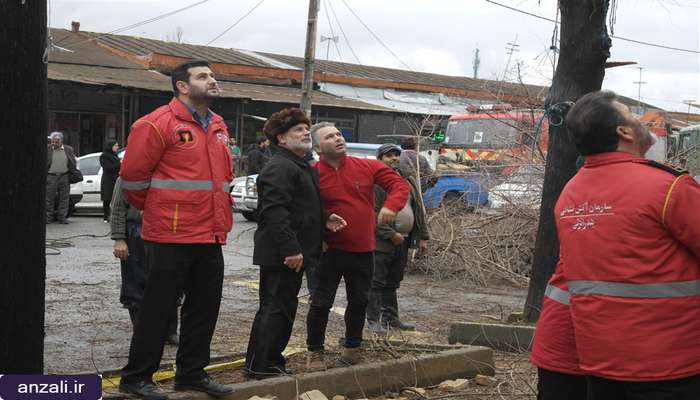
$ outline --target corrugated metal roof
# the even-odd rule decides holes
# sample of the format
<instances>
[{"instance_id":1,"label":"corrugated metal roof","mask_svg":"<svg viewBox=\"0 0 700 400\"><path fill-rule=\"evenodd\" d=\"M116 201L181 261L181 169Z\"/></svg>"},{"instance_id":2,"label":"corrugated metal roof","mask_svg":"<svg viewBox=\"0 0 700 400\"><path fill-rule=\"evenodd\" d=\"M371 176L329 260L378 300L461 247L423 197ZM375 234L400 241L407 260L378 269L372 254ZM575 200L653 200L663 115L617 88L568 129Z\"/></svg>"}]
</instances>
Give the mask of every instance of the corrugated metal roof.
<instances>
[{"instance_id":1,"label":"corrugated metal roof","mask_svg":"<svg viewBox=\"0 0 700 400\"><path fill-rule=\"evenodd\" d=\"M154 53L164 54L178 57L202 59L217 63L235 64L266 67L270 65L254 57L235 50L216 47L171 42L160 40L121 35L104 34L89 32L81 32L85 35L96 38L97 41L116 49L140 56L144 56Z\"/></svg>"},{"instance_id":2,"label":"corrugated metal roof","mask_svg":"<svg viewBox=\"0 0 700 400\"><path fill-rule=\"evenodd\" d=\"M166 76L154 71L134 69L120 69L105 67L84 65L52 63L48 63L48 79L55 81L64 81L95 85L105 86L110 85L128 88L150 90L168 92L172 90L170 78Z\"/></svg>"},{"instance_id":3,"label":"corrugated metal roof","mask_svg":"<svg viewBox=\"0 0 700 400\"><path fill-rule=\"evenodd\" d=\"M91 42L85 42L85 37L67 30L63 29L50 28L50 34L56 47L49 53L49 63L62 63L88 65L117 68L144 69L144 67L130 62L110 52Z\"/></svg>"},{"instance_id":4,"label":"corrugated metal roof","mask_svg":"<svg viewBox=\"0 0 700 400\"><path fill-rule=\"evenodd\" d=\"M105 67L71 64L49 63L48 68L48 79L54 81L62 81L104 86L117 86L127 88L148 90L164 92L171 92L172 88L170 78L156 71L133 69L118 69ZM302 92L299 88L228 82L222 81L220 85L222 92L222 98L243 98L258 101L295 104L300 102ZM352 99L347 99L318 91L313 92L313 105L322 106L381 111L396 111L387 108Z\"/></svg>"},{"instance_id":5,"label":"corrugated metal roof","mask_svg":"<svg viewBox=\"0 0 700 400\"><path fill-rule=\"evenodd\" d=\"M315 64L315 70L322 72L368 79L438 86L496 93L500 90L506 93L514 95L526 95L526 89L532 97L543 99L547 91L547 87L532 85L524 85L506 82L501 82L457 76L442 75L430 73L409 71L382 67L368 66L316 59ZM303 68L304 59L300 57L261 52L256 52L264 57L271 58L298 68Z\"/></svg>"}]
</instances>

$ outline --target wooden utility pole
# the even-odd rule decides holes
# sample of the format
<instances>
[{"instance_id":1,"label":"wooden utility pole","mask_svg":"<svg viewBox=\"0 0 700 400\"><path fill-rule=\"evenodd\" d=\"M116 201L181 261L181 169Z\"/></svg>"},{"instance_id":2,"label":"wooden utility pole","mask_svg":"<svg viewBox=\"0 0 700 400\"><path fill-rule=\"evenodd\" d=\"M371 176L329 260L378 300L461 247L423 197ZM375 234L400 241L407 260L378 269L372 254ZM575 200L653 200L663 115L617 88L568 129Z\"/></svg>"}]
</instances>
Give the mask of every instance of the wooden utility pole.
<instances>
[{"instance_id":1,"label":"wooden utility pole","mask_svg":"<svg viewBox=\"0 0 700 400\"><path fill-rule=\"evenodd\" d=\"M313 88L313 82L315 55L315 50L317 26L317 18L319 7L319 0L309 0L309 6L308 19L306 37L306 41L302 90L302 96L300 106L301 110L311 119L312 94Z\"/></svg>"},{"instance_id":2,"label":"wooden utility pole","mask_svg":"<svg viewBox=\"0 0 700 400\"><path fill-rule=\"evenodd\" d=\"M550 112L549 141L539 221L534 252L532 273L524 313L524 319L533 322L537 320L540 313L547 281L553 273L559 257L559 246L553 213L555 204L564 186L575 173L575 160L579 156L572 139L562 122L567 107L554 106L569 101L575 101L587 93L600 90L605 72L605 63L610 54L611 41L607 32L606 17L609 6L609 0L558 0L561 13L561 25L560 56L552 84L544 105Z\"/></svg>"},{"instance_id":3,"label":"wooden utility pole","mask_svg":"<svg viewBox=\"0 0 700 400\"><path fill-rule=\"evenodd\" d=\"M3 228L0 244L0 374L39 374L43 371L45 289L45 198L47 135L47 67L44 61L47 38L46 0L2 0L0 4L0 14L4 17L0 29L0 43L3 43L4 61L0 65L0 120L3 132L0 144L0 181L0 218Z\"/></svg>"}]
</instances>

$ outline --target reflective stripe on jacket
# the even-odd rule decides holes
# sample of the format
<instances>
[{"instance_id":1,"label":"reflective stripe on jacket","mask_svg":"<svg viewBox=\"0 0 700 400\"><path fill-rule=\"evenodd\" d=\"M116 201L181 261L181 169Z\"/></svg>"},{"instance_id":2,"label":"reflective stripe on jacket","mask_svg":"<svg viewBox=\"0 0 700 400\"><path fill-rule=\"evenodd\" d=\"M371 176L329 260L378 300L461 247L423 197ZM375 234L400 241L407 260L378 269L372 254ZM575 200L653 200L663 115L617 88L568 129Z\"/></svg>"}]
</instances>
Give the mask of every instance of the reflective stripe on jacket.
<instances>
[{"instance_id":1,"label":"reflective stripe on jacket","mask_svg":"<svg viewBox=\"0 0 700 400\"><path fill-rule=\"evenodd\" d=\"M173 98L168 105L159 108L134 123L128 141L128 149L121 167L122 187L131 205L143 210L143 239L161 243L225 243L226 237L232 226L231 199L229 193L229 186L232 179L231 157L228 148L228 131L222 118L214 113L206 132L180 100Z\"/></svg>"},{"instance_id":2,"label":"reflective stripe on jacket","mask_svg":"<svg viewBox=\"0 0 700 400\"><path fill-rule=\"evenodd\" d=\"M612 152L589 156L584 167L571 179L562 192L555 208L555 217L560 242L564 273L571 296L570 305L581 369L590 374L621 381L649 381L679 379L700 373L700 212L700 186L690 176L667 170L651 162L626 153Z\"/></svg>"},{"instance_id":3,"label":"reflective stripe on jacket","mask_svg":"<svg viewBox=\"0 0 700 400\"><path fill-rule=\"evenodd\" d=\"M531 357L531 362L538 367L551 371L575 375L585 374L579 367L579 363L570 313L570 295L567 289L567 285L563 275L562 266L562 261L560 260L553 275L550 279L546 288L542 311L538 320L533 341Z\"/></svg>"}]
</instances>

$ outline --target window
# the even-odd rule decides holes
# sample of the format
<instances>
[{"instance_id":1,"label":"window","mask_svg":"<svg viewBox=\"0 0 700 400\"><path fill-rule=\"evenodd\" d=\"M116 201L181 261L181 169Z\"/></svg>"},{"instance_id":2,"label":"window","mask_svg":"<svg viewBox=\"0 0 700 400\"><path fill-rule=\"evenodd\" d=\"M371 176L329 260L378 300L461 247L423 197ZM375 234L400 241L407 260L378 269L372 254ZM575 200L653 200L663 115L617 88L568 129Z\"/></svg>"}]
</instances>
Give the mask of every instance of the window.
<instances>
[{"instance_id":1,"label":"window","mask_svg":"<svg viewBox=\"0 0 700 400\"><path fill-rule=\"evenodd\" d=\"M99 171L101 167L99 160L99 154L98 156L94 156L82 158L83 159L78 160L78 168L82 173L84 175L98 175Z\"/></svg>"},{"instance_id":2,"label":"window","mask_svg":"<svg viewBox=\"0 0 700 400\"><path fill-rule=\"evenodd\" d=\"M518 129L514 126L516 122L512 120L501 121L496 119L466 119L464 120L449 121L447 129L445 144L451 146L467 146L477 148L510 148L517 146Z\"/></svg>"}]
</instances>

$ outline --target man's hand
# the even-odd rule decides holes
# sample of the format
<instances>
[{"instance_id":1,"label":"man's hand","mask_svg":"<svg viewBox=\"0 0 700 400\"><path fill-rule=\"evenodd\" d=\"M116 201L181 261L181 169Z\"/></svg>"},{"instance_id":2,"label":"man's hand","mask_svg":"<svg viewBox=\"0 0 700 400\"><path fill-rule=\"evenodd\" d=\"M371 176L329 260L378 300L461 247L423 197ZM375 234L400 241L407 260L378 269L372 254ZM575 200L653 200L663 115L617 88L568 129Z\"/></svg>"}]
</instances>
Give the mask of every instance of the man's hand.
<instances>
[{"instance_id":1,"label":"man's hand","mask_svg":"<svg viewBox=\"0 0 700 400\"><path fill-rule=\"evenodd\" d=\"M121 260L126 261L129 255L128 246L125 240L119 239L120 240L115 240L113 253L115 257L120 259Z\"/></svg>"},{"instance_id":2,"label":"man's hand","mask_svg":"<svg viewBox=\"0 0 700 400\"><path fill-rule=\"evenodd\" d=\"M396 231L392 237L391 236L391 241L395 246L399 246L403 244L405 239L404 239L403 235L397 232Z\"/></svg>"},{"instance_id":3,"label":"man's hand","mask_svg":"<svg viewBox=\"0 0 700 400\"><path fill-rule=\"evenodd\" d=\"M415 255L420 256L421 256L427 253L428 247L428 241L426 240L419 240L418 245L417 254Z\"/></svg>"},{"instance_id":4,"label":"man's hand","mask_svg":"<svg viewBox=\"0 0 700 400\"><path fill-rule=\"evenodd\" d=\"M333 232L337 232L343 229L347 226L347 222L341 217L336 214L331 214L326 222L326 228L331 231Z\"/></svg>"},{"instance_id":5,"label":"man's hand","mask_svg":"<svg viewBox=\"0 0 700 400\"><path fill-rule=\"evenodd\" d=\"M296 270L294 271L298 273L301 269L303 265L303 256L300 252L299 254L285 257L284 263L288 268Z\"/></svg>"},{"instance_id":6,"label":"man's hand","mask_svg":"<svg viewBox=\"0 0 700 400\"><path fill-rule=\"evenodd\" d=\"M378 218L378 224L390 224L394 222L396 218L396 212L393 211L385 207L383 207L378 214L377 220Z\"/></svg>"}]
</instances>

